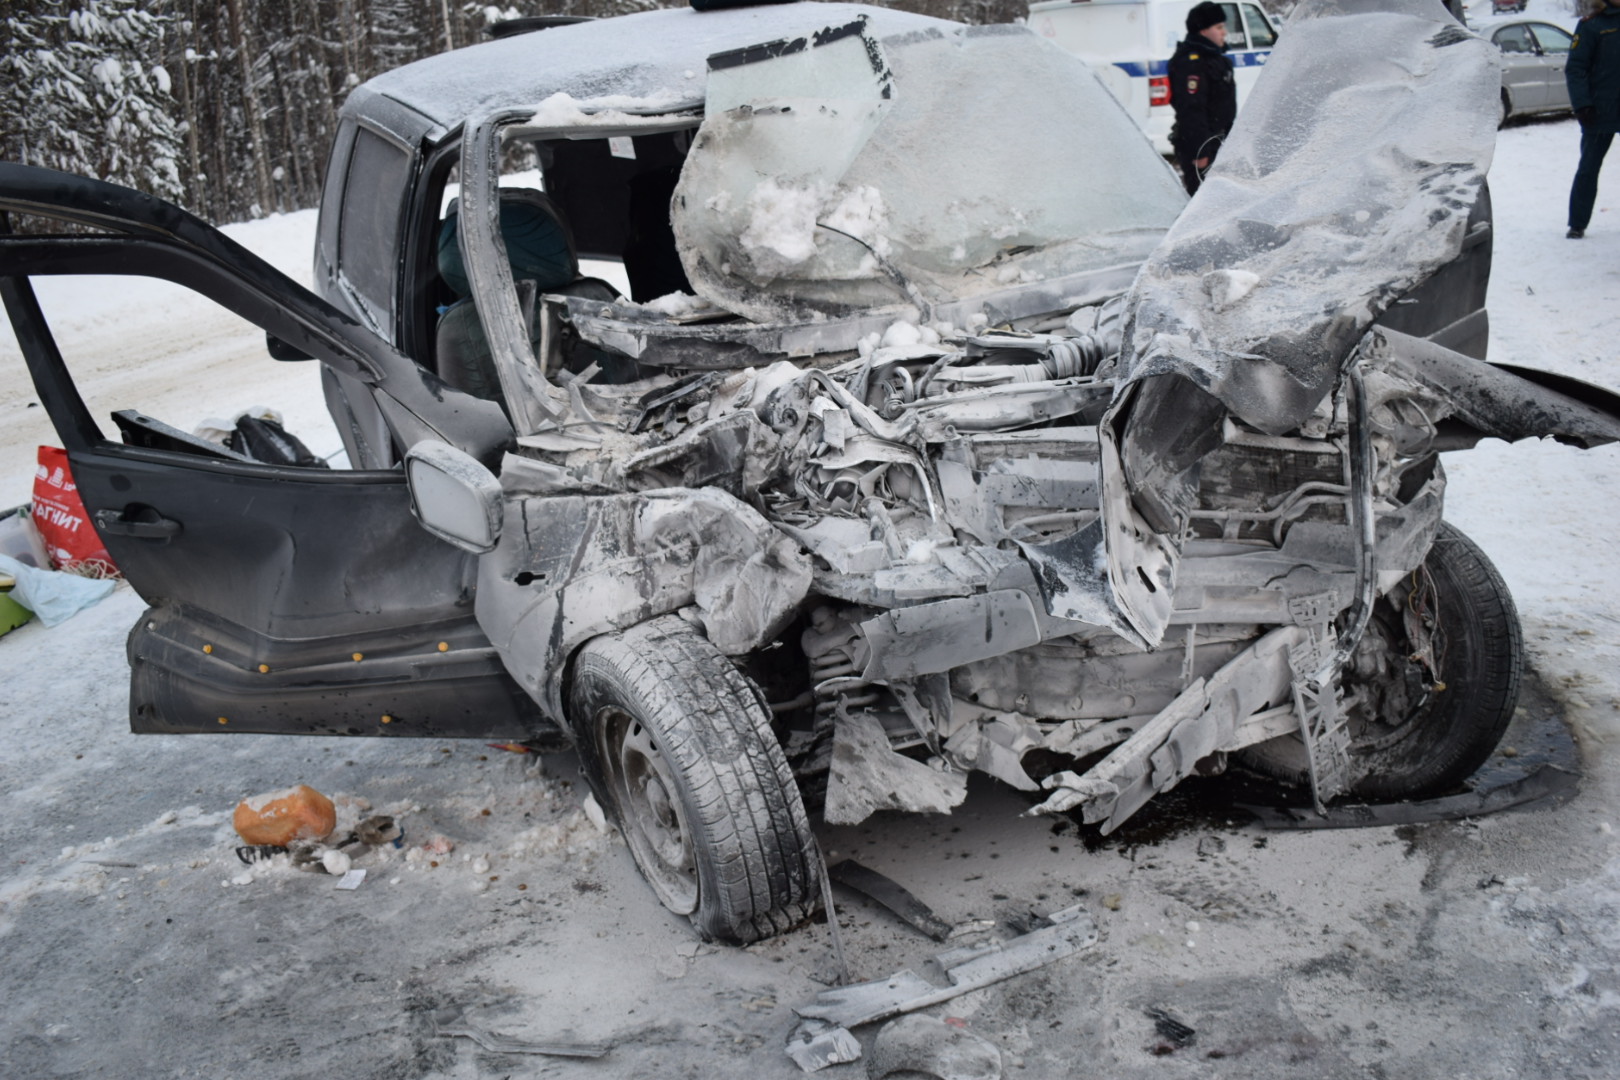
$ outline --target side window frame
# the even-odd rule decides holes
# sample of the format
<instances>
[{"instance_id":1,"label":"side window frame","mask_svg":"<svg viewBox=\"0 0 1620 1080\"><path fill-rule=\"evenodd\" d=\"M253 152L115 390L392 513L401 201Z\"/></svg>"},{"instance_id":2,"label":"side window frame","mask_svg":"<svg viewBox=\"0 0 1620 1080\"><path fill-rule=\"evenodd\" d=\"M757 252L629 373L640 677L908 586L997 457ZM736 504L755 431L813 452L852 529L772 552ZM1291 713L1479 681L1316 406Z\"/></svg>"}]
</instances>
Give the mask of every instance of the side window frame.
<instances>
[{"instance_id":1,"label":"side window frame","mask_svg":"<svg viewBox=\"0 0 1620 1080\"><path fill-rule=\"evenodd\" d=\"M1552 24L1536 23L1527 24L1533 41L1543 55L1566 55L1573 49L1573 36ZM1549 37L1562 38L1558 43L1562 48L1550 48L1542 38L1543 31L1549 31Z\"/></svg>"},{"instance_id":2,"label":"side window frame","mask_svg":"<svg viewBox=\"0 0 1620 1080\"><path fill-rule=\"evenodd\" d=\"M1247 48L1253 50L1269 50L1274 48L1277 37L1275 27L1271 24L1264 11L1257 4L1243 3L1239 5L1244 20ZM1254 31L1257 20L1271 40L1263 44L1256 42Z\"/></svg>"},{"instance_id":3,"label":"side window frame","mask_svg":"<svg viewBox=\"0 0 1620 1080\"><path fill-rule=\"evenodd\" d=\"M317 292L330 302L339 302L340 288L337 282L337 250L344 186L357 128L353 120L345 116L340 119L339 126L327 164L327 171L323 181L317 229L314 285Z\"/></svg>"},{"instance_id":4,"label":"side window frame","mask_svg":"<svg viewBox=\"0 0 1620 1080\"><path fill-rule=\"evenodd\" d=\"M1252 47L1249 43L1248 35L1239 4L1234 2L1224 2L1219 4L1226 16L1226 23L1228 34L1228 51L1249 51ZM1243 36L1242 44L1233 45L1231 40L1235 31Z\"/></svg>"},{"instance_id":5,"label":"side window frame","mask_svg":"<svg viewBox=\"0 0 1620 1080\"><path fill-rule=\"evenodd\" d=\"M397 293L401 307L397 320L400 351L421 362L432 353L437 319L429 317L435 285L438 279L437 242L441 213L442 194L450 172L459 162L461 137L459 129L422 155L417 181L412 190L403 228L402 276Z\"/></svg>"},{"instance_id":6,"label":"side window frame","mask_svg":"<svg viewBox=\"0 0 1620 1080\"><path fill-rule=\"evenodd\" d=\"M342 288L375 333L392 343L397 340L395 315L399 297L402 250L402 223L420 160L412 147L393 133L363 119L357 122L353 139L347 147L339 219L336 228L336 274ZM349 228L360 228L361 217L368 209L350 196L356 191L356 166L361 164L362 140L373 138L382 146L401 154L397 187L384 194L368 193L393 204L394 217L386 236L379 240L375 226L387 220L386 210L372 220L373 229L351 234ZM379 281L366 281L352 271L349 249L352 239L358 256L361 243L370 249L366 253L380 257L381 265L369 268L369 272L383 275Z\"/></svg>"},{"instance_id":7,"label":"side window frame","mask_svg":"<svg viewBox=\"0 0 1620 1080\"><path fill-rule=\"evenodd\" d=\"M369 359L321 329L320 321L287 305L229 267L222 267L191 249L167 240L115 233L96 240L66 242L60 237L12 237L0 213L0 235L15 244L29 244L41 259L57 264L56 270L38 266L35 272L0 278L0 292L35 387L65 447L71 452L136 453L195 468L239 467L254 470L291 470L291 475L353 475L363 469L329 470L232 460L232 454L212 456L129 442L116 416L125 410L146 419L143 409L123 407L109 412L110 427L91 411L69 362L59 347L52 317L41 306L32 288L33 277L120 276L166 282L212 303L254 328L256 335L267 330L306 349L325 370L370 380L376 374ZM278 363L266 353L261 362L270 367Z\"/></svg>"},{"instance_id":8,"label":"side window frame","mask_svg":"<svg viewBox=\"0 0 1620 1080\"><path fill-rule=\"evenodd\" d=\"M1510 55L1531 56L1536 55L1539 48L1533 36L1525 24L1517 24L1499 29L1492 37L1492 42L1503 54ZM1523 42L1528 48L1509 50L1504 43L1515 33L1521 37Z\"/></svg>"}]
</instances>

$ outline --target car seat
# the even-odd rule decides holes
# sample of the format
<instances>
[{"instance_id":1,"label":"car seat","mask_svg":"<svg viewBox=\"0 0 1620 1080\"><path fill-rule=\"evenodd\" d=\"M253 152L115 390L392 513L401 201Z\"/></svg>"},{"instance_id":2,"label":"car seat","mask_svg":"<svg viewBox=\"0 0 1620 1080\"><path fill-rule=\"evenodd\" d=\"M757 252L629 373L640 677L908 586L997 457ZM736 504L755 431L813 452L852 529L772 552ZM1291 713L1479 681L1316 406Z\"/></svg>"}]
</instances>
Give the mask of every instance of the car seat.
<instances>
[{"instance_id":1,"label":"car seat","mask_svg":"<svg viewBox=\"0 0 1620 1080\"><path fill-rule=\"evenodd\" d=\"M542 294L575 295L612 303L620 294L604 280L580 277L571 231L549 196L532 189L502 189L500 196L500 229L524 311L531 348L535 345L537 295ZM438 375L451 386L487 400L501 401L500 385L491 351L470 290L459 242L459 205L452 204L439 231L437 256L440 276L458 299L443 309L436 325L434 365Z\"/></svg>"}]
</instances>

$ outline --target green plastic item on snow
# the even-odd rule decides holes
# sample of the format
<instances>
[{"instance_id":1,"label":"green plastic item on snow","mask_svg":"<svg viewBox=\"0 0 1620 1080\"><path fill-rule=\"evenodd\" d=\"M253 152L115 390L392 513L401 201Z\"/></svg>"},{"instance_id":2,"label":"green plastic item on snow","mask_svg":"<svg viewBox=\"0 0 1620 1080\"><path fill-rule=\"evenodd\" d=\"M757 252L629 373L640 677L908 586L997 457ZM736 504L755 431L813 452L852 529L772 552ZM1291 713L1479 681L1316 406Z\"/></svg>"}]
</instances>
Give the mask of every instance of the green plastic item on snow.
<instances>
[{"instance_id":1,"label":"green plastic item on snow","mask_svg":"<svg viewBox=\"0 0 1620 1080\"><path fill-rule=\"evenodd\" d=\"M33 613L14 600L6 592L0 592L0 637L30 621L33 617Z\"/></svg>"}]
</instances>

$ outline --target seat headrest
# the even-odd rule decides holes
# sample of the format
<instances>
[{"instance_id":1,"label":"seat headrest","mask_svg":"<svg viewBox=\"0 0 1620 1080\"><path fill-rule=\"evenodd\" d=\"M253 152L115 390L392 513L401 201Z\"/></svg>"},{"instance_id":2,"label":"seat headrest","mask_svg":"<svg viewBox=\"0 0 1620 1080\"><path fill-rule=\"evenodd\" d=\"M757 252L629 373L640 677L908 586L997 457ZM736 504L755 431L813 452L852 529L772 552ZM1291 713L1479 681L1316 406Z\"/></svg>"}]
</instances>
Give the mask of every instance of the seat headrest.
<instances>
[{"instance_id":1,"label":"seat headrest","mask_svg":"<svg viewBox=\"0 0 1620 1080\"><path fill-rule=\"evenodd\" d=\"M571 234L559 211L546 194L530 189L502 189L500 197L500 229L514 277L520 280L534 280L541 292L571 283L578 275L578 265ZM453 203L440 229L438 240L438 267L441 276L458 296L470 295L470 291L459 243L459 203Z\"/></svg>"}]
</instances>

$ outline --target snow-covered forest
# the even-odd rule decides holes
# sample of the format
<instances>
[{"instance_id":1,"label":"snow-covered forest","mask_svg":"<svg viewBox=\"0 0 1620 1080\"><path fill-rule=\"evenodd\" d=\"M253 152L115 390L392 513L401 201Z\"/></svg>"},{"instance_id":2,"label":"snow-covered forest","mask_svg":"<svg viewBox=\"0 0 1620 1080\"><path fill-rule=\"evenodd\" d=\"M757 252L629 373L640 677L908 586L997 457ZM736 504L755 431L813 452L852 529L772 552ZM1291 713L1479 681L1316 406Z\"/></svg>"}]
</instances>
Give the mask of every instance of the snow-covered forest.
<instances>
[{"instance_id":1,"label":"snow-covered forest","mask_svg":"<svg viewBox=\"0 0 1620 1080\"><path fill-rule=\"evenodd\" d=\"M684 0L521 0L499 5L449 0L288 0L275 4L244 0L0 0L0 158L121 182L179 203L210 221L237 221L315 205L338 108L351 88L384 71L429 55L484 39L491 25L505 19L537 15L606 16L663 6L684 6ZM1009 21L1026 13L1023 0L877 0L881 4L971 22Z\"/></svg>"}]
</instances>

